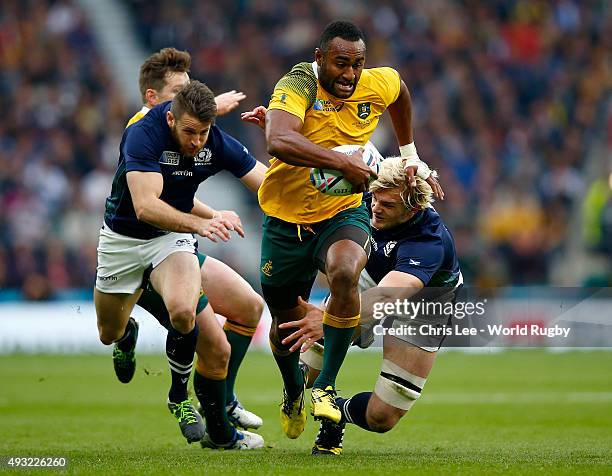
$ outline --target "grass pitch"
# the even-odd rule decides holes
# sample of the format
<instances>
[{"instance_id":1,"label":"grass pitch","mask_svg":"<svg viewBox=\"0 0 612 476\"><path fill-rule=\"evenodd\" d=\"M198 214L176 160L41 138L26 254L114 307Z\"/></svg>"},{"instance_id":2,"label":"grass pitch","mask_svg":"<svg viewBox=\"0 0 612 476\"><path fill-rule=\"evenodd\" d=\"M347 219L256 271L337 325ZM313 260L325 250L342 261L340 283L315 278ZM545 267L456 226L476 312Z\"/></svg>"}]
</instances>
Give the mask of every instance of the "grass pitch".
<instances>
[{"instance_id":1,"label":"grass pitch","mask_svg":"<svg viewBox=\"0 0 612 476\"><path fill-rule=\"evenodd\" d=\"M244 474L402 474L410 472L417 474L612 474L612 352L582 352L552 353L534 350L484 354L441 353L420 400L394 430L381 436L348 425L342 457L314 457L309 454L318 426L309 418L305 433L295 441L282 436L278 419L281 379L270 354L249 353L238 378L238 394L245 406L265 418L260 431L269 447L257 452L223 452L200 449L199 445L186 445L165 405L169 377L163 357L139 355L137 375L129 385L120 384L114 377L110 356L0 356L0 470L18 474L31 472L82 474L169 474L177 475ZM373 388L382 356L368 352L351 352L337 384L341 394L348 395ZM63 456L69 460L66 469L8 469L8 456Z\"/></svg>"}]
</instances>

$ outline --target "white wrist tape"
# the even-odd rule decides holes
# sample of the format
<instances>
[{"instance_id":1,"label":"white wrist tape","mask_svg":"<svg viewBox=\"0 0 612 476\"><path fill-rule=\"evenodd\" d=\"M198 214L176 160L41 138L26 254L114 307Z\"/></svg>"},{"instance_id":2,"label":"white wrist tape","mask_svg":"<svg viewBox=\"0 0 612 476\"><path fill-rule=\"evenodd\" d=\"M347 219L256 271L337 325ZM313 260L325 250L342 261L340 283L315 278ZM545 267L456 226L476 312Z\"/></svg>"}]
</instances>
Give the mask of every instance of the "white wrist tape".
<instances>
[{"instance_id":1,"label":"white wrist tape","mask_svg":"<svg viewBox=\"0 0 612 476\"><path fill-rule=\"evenodd\" d=\"M416 147L413 141L411 143L404 145L400 146L399 149L401 157L405 159L410 159L414 158L419 159Z\"/></svg>"},{"instance_id":2,"label":"white wrist tape","mask_svg":"<svg viewBox=\"0 0 612 476\"><path fill-rule=\"evenodd\" d=\"M405 168L412 166L417 166L416 176L426 181L430 176L437 177L437 173L435 170L431 170L428 165L417 157L418 158L410 158L405 160L404 167Z\"/></svg>"}]
</instances>

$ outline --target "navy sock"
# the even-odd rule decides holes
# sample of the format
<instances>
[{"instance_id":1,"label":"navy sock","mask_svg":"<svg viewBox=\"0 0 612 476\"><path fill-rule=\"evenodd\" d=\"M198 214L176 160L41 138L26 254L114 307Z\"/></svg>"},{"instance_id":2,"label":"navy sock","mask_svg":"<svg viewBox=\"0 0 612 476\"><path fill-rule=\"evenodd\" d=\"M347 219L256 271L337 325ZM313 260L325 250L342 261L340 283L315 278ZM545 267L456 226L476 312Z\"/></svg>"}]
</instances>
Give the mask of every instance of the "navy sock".
<instances>
[{"instance_id":1,"label":"navy sock","mask_svg":"<svg viewBox=\"0 0 612 476\"><path fill-rule=\"evenodd\" d=\"M182 334L172 327L168 332L166 343L166 352L171 372L172 380L169 396L171 402L178 403L188 398L187 387L192 368L198 332L197 323L193 330L187 334Z\"/></svg>"},{"instance_id":2,"label":"navy sock","mask_svg":"<svg viewBox=\"0 0 612 476\"><path fill-rule=\"evenodd\" d=\"M369 431L373 431L369 426L367 422L366 415L368 403L373 392L362 392L348 399L345 399L340 397L336 398L336 402L342 414L342 420L346 422L355 424L364 429Z\"/></svg>"},{"instance_id":3,"label":"navy sock","mask_svg":"<svg viewBox=\"0 0 612 476\"><path fill-rule=\"evenodd\" d=\"M118 348L122 351L126 352L132 350L135 344L136 336L136 326L135 321L131 316L126 326L124 334L116 343Z\"/></svg>"},{"instance_id":4,"label":"navy sock","mask_svg":"<svg viewBox=\"0 0 612 476\"><path fill-rule=\"evenodd\" d=\"M229 443L235 438L235 430L229 422L225 406L225 397L226 383L225 379L221 380L213 380L205 377L196 371L194 374L194 387L195 393L200 403L206 423L206 430L213 442L220 445Z\"/></svg>"}]
</instances>

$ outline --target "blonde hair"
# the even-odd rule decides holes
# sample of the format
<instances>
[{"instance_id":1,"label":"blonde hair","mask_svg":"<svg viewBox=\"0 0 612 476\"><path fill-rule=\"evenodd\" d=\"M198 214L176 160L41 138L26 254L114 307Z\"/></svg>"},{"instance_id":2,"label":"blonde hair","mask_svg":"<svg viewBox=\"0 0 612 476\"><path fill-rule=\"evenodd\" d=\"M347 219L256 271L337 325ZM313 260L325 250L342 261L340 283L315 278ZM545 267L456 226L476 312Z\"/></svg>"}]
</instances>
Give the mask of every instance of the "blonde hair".
<instances>
[{"instance_id":1,"label":"blonde hair","mask_svg":"<svg viewBox=\"0 0 612 476\"><path fill-rule=\"evenodd\" d=\"M404 159L401 157L389 157L382 162L378 174L378 178L371 183L369 188L370 192L375 192L381 189L386 189L399 188L401 197L404 204L407 209L421 209L429 207L433 201L433 192L430 185L424 180L416 176L416 187L409 187L406 182L406 175L404 169Z\"/></svg>"}]
</instances>

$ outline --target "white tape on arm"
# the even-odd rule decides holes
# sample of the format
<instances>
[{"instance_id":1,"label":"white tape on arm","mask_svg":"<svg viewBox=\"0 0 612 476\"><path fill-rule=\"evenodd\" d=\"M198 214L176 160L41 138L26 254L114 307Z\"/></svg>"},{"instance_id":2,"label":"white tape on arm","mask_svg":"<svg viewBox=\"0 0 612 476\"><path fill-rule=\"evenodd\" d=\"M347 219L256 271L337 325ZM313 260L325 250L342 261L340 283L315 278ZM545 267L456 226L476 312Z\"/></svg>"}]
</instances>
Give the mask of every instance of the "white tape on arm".
<instances>
[{"instance_id":1,"label":"white tape on arm","mask_svg":"<svg viewBox=\"0 0 612 476\"><path fill-rule=\"evenodd\" d=\"M412 141L412 143L400 146L399 148L401 157L405 160L404 168L415 166L417 167L416 176L426 181L433 173L433 178L437 177L437 172L430 169L428 165L419 158L415 144Z\"/></svg>"},{"instance_id":2,"label":"white tape on arm","mask_svg":"<svg viewBox=\"0 0 612 476\"><path fill-rule=\"evenodd\" d=\"M437 177L437 173L435 170L431 170L428 165L417 157L418 158L413 158L405 160L404 167L405 168L412 166L417 166L416 176L426 181L431 175L435 178Z\"/></svg>"},{"instance_id":3,"label":"white tape on arm","mask_svg":"<svg viewBox=\"0 0 612 476\"><path fill-rule=\"evenodd\" d=\"M413 159L413 158L418 160L419 158L416 147L413 141L411 143L404 145L400 146L399 149L401 157L405 159Z\"/></svg>"}]
</instances>

